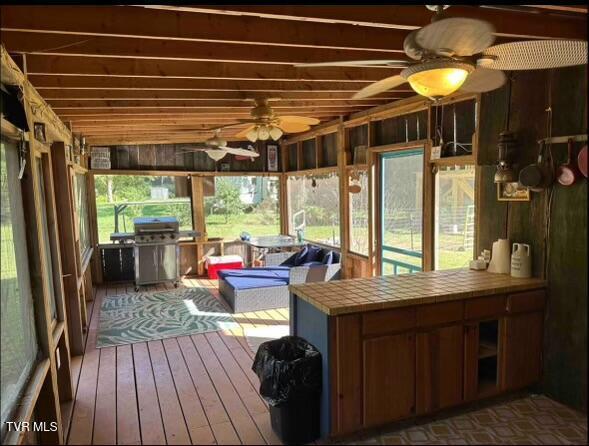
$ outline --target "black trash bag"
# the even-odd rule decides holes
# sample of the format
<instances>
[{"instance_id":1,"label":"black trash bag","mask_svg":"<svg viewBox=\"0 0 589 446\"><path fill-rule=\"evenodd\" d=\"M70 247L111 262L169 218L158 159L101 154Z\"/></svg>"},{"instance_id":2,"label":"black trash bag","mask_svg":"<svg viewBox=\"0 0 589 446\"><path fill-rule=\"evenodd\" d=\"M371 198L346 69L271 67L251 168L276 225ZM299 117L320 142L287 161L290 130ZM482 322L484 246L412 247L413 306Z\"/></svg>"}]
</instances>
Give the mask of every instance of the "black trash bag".
<instances>
[{"instance_id":1,"label":"black trash bag","mask_svg":"<svg viewBox=\"0 0 589 446\"><path fill-rule=\"evenodd\" d=\"M304 339L296 336L286 336L279 339L265 342L260 345L256 354L252 368L260 380L260 393L270 405L276 407L288 402L319 395L321 391L322 380L321 369L321 354L315 347Z\"/></svg>"}]
</instances>

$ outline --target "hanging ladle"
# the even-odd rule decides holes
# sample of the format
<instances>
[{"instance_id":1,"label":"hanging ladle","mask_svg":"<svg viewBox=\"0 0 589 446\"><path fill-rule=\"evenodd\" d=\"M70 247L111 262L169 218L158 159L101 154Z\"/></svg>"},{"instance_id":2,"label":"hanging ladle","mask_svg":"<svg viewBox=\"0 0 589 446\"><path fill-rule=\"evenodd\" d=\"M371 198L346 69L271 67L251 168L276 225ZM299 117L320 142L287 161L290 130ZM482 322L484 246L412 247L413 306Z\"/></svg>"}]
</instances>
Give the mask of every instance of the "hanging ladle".
<instances>
[{"instance_id":1,"label":"hanging ladle","mask_svg":"<svg viewBox=\"0 0 589 446\"><path fill-rule=\"evenodd\" d=\"M573 139L568 139L568 153L567 162L559 166L556 174L557 180L561 185L566 186L570 186L574 184L578 178L580 173L579 170L572 160Z\"/></svg>"}]
</instances>

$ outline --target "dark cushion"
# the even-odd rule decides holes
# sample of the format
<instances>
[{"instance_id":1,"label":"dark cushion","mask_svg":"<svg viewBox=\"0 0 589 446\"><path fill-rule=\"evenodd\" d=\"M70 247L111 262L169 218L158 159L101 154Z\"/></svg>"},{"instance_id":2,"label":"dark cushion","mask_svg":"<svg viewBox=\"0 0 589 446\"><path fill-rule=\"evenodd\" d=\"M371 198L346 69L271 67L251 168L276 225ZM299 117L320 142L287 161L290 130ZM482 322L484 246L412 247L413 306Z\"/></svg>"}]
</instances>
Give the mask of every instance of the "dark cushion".
<instances>
[{"instance_id":1,"label":"dark cushion","mask_svg":"<svg viewBox=\"0 0 589 446\"><path fill-rule=\"evenodd\" d=\"M229 286L235 289L247 289L262 288L284 286L288 286L288 279L276 278L243 277L236 277L228 276L223 279Z\"/></svg>"},{"instance_id":2,"label":"dark cushion","mask_svg":"<svg viewBox=\"0 0 589 446\"><path fill-rule=\"evenodd\" d=\"M332 251L328 251L324 256L322 262L324 264L330 264L334 263L334 252Z\"/></svg>"},{"instance_id":3,"label":"dark cushion","mask_svg":"<svg viewBox=\"0 0 589 446\"><path fill-rule=\"evenodd\" d=\"M340 253L336 252L337 251L332 251L333 253L333 263L335 264L340 263L340 257L341 259Z\"/></svg>"},{"instance_id":4,"label":"dark cushion","mask_svg":"<svg viewBox=\"0 0 589 446\"><path fill-rule=\"evenodd\" d=\"M234 277L273 278L284 278L288 279L289 275L289 267L263 267L261 268L256 268L236 269L220 270L218 273L219 278Z\"/></svg>"},{"instance_id":5,"label":"dark cushion","mask_svg":"<svg viewBox=\"0 0 589 446\"><path fill-rule=\"evenodd\" d=\"M295 253L289 257L284 261L281 264L280 262L280 266L285 267L291 267L295 266L294 263L296 257L298 253Z\"/></svg>"},{"instance_id":6,"label":"dark cushion","mask_svg":"<svg viewBox=\"0 0 589 446\"><path fill-rule=\"evenodd\" d=\"M305 258L305 262L311 262L316 261L321 262L322 248L315 246L309 245L308 248L307 256Z\"/></svg>"},{"instance_id":7,"label":"dark cushion","mask_svg":"<svg viewBox=\"0 0 589 446\"><path fill-rule=\"evenodd\" d=\"M309 251L308 246L304 246L295 256L294 261L294 266L299 266L303 264L306 260L306 257Z\"/></svg>"},{"instance_id":8,"label":"dark cushion","mask_svg":"<svg viewBox=\"0 0 589 446\"><path fill-rule=\"evenodd\" d=\"M311 262L306 262L300 266L310 267L314 266L323 265L323 263L319 261L309 261Z\"/></svg>"}]
</instances>

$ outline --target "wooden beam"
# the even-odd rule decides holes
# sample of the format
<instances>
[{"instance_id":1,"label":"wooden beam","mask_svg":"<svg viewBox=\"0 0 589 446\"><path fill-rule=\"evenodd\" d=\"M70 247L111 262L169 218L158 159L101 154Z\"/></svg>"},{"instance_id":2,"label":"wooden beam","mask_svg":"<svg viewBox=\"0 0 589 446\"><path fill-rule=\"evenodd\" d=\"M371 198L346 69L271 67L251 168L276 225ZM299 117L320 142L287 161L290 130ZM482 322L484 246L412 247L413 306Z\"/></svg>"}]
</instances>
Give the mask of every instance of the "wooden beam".
<instances>
[{"instance_id":1,"label":"wooden beam","mask_svg":"<svg viewBox=\"0 0 589 446\"><path fill-rule=\"evenodd\" d=\"M353 49L379 50L402 54L403 40L407 34L407 30L384 29L361 27L348 24L324 23L319 30L315 23L291 22L253 17L220 16L216 14L198 14L122 6L41 6L3 6L1 21L2 30L14 30L44 32L55 32L96 36L119 36L139 38L153 38L210 42L226 42L248 44Z\"/></svg>"},{"instance_id":2,"label":"wooden beam","mask_svg":"<svg viewBox=\"0 0 589 446\"><path fill-rule=\"evenodd\" d=\"M242 113L234 112L226 112L216 111L209 109L181 107L156 107L150 108L142 107L120 108L114 109L109 107L103 108L99 108L93 107L81 109L76 109L54 107L58 115L63 116L99 115L104 114L129 115L158 115L165 114L188 115L195 115L224 116L250 118L251 117L246 107ZM287 115L306 111L308 115L315 116L315 114L322 113L325 115L330 114L334 116L341 114L347 114L353 112L355 108L346 108L334 107L332 108L308 108L302 109L284 108L279 108L280 112L279 115ZM355 110L361 110L363 107L356 107Z\"/></svg>"},{"instance_id":3,"label":"wooden beam","mask_svg":"<svg viewBox=\"0 0 589 446\"><path fill-rule=\"evenodd\" d=\"M204 100L193 100L189 101L173 99L167 100L126 100L122 99L108 100L94 99L89 101L79 100L59 100L51 99L47 102L56 110L61 110L69 108L77 109L96 108L180 108L188 110L196 108L198 109L217 110L237 110L239 109L249 111L253 108L253 104L249 102L241 100L212 101ZM295 110L312 108L343 109L351 108L356 109L381 105L383 101L390 102L388 99L378 100L371 100L357 101L340 100L334 101L279 101L270 105L274 110L287 109Z\"/></svg>"},{"instance_id":4,"label":"wooden beam","mask_svg":"<svg viewBox=\"0 0 589 446\"><path fill-rule=\"evenodd\" d=\"M314 22L321 25L326 22L379 28L412 30L430 24L433 13L421 5L315 5L271 5L266 6L256 5L226 5L204 6L196 7L150 6L144 7L152 8L198 12L266 18L276 20ZM465 17L489 21L496 28L496 35L521 38L525 37L546 38L562 38L583 39L586 34L586 18L579 20L575 17L549 16L537 20L526 11L508 11L475 6L453 5L444 14L450 17ZM548 8L564 10L567 7L543 5Z\"/></svg>"},{"instance_id":5,"label":"wooden beam","mask_svg":"<svg viewBox=\"0 0 589 446\"><path fill-rule=\"evenodd\" d=\"M171 60L127 59L107 57L92 57L27 55L27 68L29 74L78 75L94 76L141 77L159 78L164 77L202 79L218 79L295 81L305 80L310 81L357 81L373 82L398 73L402 70L382 67L374 68L338 67L300 68L285 65L212 62L200 62Z\"/></svg>"},{"instance_id":6,"label":"wooden beam","mask_svg":"<svg viewBox=\"0 0 589 446\"><path fill-rule=\"evenodd\" d=\"M116 37L94 36L90 38L69 34L53 34L2 30L2 39L4 44L11 52L31 54L85 56L89 57L102 56L126 58L140 58L170 60L239 62L245 63L286 64L325 62L346 60L391 59L390 51L368 51L309 47L290 47L286 49L280 46L256 45L216 42L201 42L160 39L131 39L124 37ZM392 57L394 59L408 59L403 54Z\"/></svg>"},{"instance_id":7,"label":"wooden beam","mask_svg":"<svg viewBox=\"0 0 589 446\"><path fill-rule=\"evenodd\" d=\"M127 90L95 89L43 89L43 96L46 100L51 102L75 100L85 101L108 100L172 100L222 102L228 100L244 102L252 107L254 98L261 97L271 97L271 106L286 101L292 102L319 101L338 103L344 101L359 103L380 100L389 100L400 99L414 94L414 91L396 92L387 92L369 99L357 100L352 98L353 92L341 92L304 91L268 93L264 94L258 91L204 91L182 90Z\"/></svg>"},{"instance_id":8,"label":"wooden beam","mask_svg":"<svg viewBox=\"0 0 589 446\"><path fill-rule=\"evenodd\" d=\"M330 81L279 81L260 79L241 80L227 79L197 79L167 78L113 77L106 74L93 76L62 76L54 74L42 75L36 75L29 73L28 78L37 89L44 92L48 89L79 89L134 90L144 91L148 90L215 91L249 91L267 93L298 92L302 91L307 92L350 92L350 96L355 92L366 86L366 81L348 81L344 82ZM390 91L410 92L407 85Z\"/></svg>"}]
</instances>

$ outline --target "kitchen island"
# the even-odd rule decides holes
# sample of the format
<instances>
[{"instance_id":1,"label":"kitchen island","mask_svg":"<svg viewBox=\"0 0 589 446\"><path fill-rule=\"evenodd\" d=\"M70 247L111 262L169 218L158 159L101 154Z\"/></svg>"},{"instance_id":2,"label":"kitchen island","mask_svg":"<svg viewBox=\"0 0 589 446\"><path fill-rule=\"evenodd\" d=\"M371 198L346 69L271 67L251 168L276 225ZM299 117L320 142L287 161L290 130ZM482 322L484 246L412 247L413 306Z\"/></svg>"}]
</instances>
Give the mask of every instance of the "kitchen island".
<instances>
[{"instance_id":1,"label":"kitchen island","mask_svg":"<svg viewBox=\"0 0 589 446\"><path fill-rule=\"evenodd\" d=\"M541 360L546 281L534 278L524 279L478 271L454 270L304 284L290 286L290 314L291 334L305 338L321 351L323 362L323 389L321 399L321 434L323 438L344 435L414 416L428 414L443 409L528 386L539 381L541 374Z\"/></svg>"}]
</instances>

